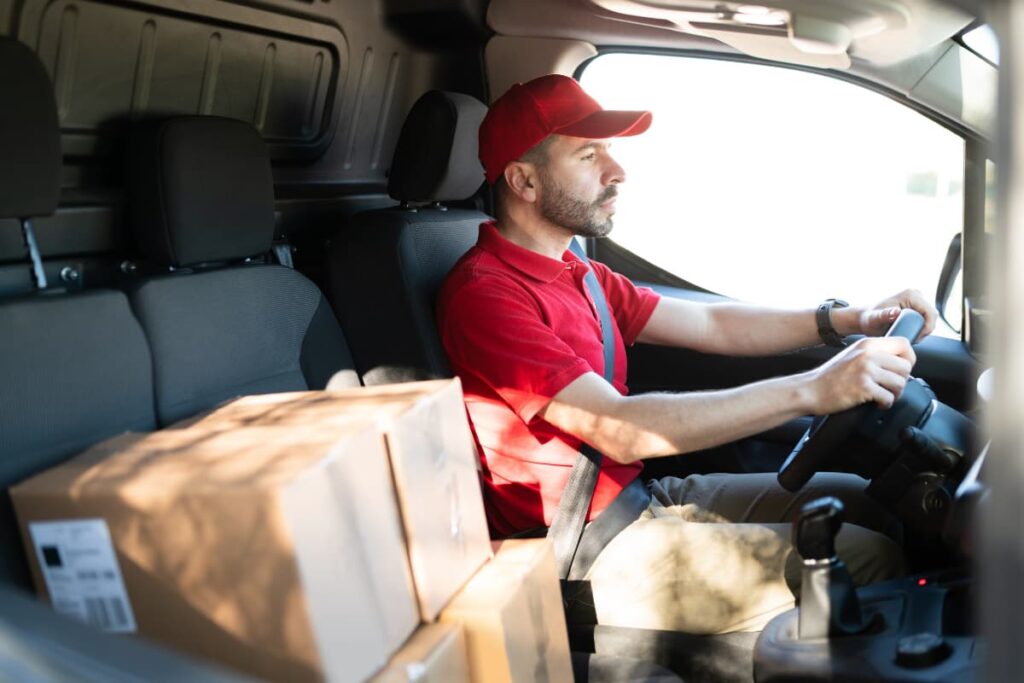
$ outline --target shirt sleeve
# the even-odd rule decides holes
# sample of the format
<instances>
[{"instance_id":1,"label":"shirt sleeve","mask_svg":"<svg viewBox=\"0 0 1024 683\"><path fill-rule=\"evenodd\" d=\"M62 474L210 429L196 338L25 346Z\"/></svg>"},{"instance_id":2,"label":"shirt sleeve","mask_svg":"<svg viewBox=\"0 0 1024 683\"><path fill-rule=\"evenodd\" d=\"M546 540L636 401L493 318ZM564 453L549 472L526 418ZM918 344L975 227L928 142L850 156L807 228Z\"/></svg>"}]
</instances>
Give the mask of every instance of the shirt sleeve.
<instances>
[{"instance_id":1,"label":"shirt sleeve","mask_svg":"<svg viewBox=\"0 0 1024 683\"><path fill-rule=\"evenodd\" d=\"M591 261L595 273L604 291L620 332L623 342L627 347L633 344L649 320L661 297L649 287L637 287L626 277L613 271L602 263Z\"/></svg>"},{"instance_id":2,"label":"shirt sleeve","mask_svg":"<svg viewBox=\"0 0 1024 683\"><path fill-rule=\"evenodd\" d=\"M518 285L499 277L471 281L461 286L447 303L441 328L442 341L456 374L471 372L489 386L511 407L524 422L529 422L555 395L580 376L593 370L589 363L578 355L544 322L537 303Z\"/></svg>"}]
</instances>

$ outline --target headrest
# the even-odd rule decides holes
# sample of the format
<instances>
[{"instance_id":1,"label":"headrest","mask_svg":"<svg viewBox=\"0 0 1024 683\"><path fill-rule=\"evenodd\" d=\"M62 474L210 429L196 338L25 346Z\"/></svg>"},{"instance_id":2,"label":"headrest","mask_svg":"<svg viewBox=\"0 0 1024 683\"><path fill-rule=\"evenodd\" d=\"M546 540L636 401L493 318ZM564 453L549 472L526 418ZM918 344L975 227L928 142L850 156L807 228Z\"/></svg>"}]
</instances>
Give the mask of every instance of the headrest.
<instances>
[{"instance_id":1,"label":"headrest","mask_svg":"<svg viewBox=\"0 0 1024 683\"><path fill-rule=\"evenodd\" d=\"M478 156L478 129L487 111L485 105L471 96L434 90L421 96L407 116L397 144L390 173L388 192L392 198L402 201L428 202L462 200L472 196L484 181L484 172Z\"/></svg>"},{"instance_id":2,"label":"headrest","mask_svg":"<svg viewBox=\"0 0 1024 683\"><path fill-rule=\"evenodd\" d=\"M274 229L274 187L269 156L262 138L250 124L237 120L215 117L186 116L142 123L132 132L129 155L129 184L133 222L138 244L146 256L164 265L182 267L204 263L235 260L267 252L271 246Z\"/></svg>"},{"instance_id":3,"label":"headrest","mask_svg":"<svg viewBox=\"0 0 1024 683\"><path fill-rule=\"evenodd\" d=\"M0 218L28 218L52 214L56 210L59 196L62 157L57 109L52 84L44 67L34 52L22 43L0 35L0 72L3 76L3 104L0 108Z\"/></svg>"}]
</instances>

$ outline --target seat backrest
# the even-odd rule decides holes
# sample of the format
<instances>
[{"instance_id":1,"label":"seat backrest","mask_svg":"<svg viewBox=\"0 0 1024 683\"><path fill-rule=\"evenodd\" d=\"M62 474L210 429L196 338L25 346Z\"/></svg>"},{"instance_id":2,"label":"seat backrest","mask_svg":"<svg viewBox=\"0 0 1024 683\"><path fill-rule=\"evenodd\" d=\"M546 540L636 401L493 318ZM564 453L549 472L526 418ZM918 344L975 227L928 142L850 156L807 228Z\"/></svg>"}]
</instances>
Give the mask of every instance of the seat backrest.
<instances>
[{"instance_id":1,"label":"seat backrest","mask_svg":"<svg viewBox=\"0 0 1024 683\"><path fill-rule=\"evenodd\" d=\"M7 489L14 484L81 451L97 441L127 430L146 431L155 427L150 351L123 292L97 289L73 295L45 291L0 302L0 582L30 588L28 572ZM42 64L31 50L17 41L0 36L0 73L5 74L5 97L16 106L0 108L0 217L23 219L52 214L57 207L61 168L60 135L52 86Z\"/></svg>"},{"instance_id":2,"label":"seat backrest","mask_svg":"<svg viewBox=\"0 0 1024 683\"><path fill-rule=\"evenodd\" d=\"M400 135L389 176L389 193L401 206L358 213L333 239L328 262L328 293L348 336L356 365L366 385L444 377L451 374L435 325L435 299L445 276L463 254L476 243L479 225L490 218L483 212L445 207L442 202L465 200L477 191L485 178L477 153L478 127L487 111L484 104L467 95L432 90L420 98L411 109Z\"/></svg>"},{"instance_id":3,"label":"seat backrest","mask_svg":"<svg viewBox=\"0 0 1024 683\"><path fill-rule=\"evenodd\" d=\"M244 262L270 251L274 228L273 180L268 152L258 132L246 122L214 117L177 117L139 125L130 139L129 185L131 213L138 245L150 260L168 269L168 274L144 279L129 291L133 307L153 350L157 416L163 426L240 395L323 388L335 372L347 370L348 385L359 386L345 338L325 298L313 282L292 268Z\"/></svg>"}]
</instances>

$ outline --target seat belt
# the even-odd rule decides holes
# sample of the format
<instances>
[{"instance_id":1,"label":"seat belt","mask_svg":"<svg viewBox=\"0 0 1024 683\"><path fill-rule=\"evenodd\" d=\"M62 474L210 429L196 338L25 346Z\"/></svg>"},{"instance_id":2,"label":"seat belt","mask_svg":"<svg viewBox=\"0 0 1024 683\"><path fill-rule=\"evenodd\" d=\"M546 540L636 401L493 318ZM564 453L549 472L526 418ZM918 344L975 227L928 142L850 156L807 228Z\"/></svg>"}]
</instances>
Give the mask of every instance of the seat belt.
<instances>
[{"instance_id":1,"label":"seat belt","mask_svg":"<svg viewBox=\"0 0 1024 683\"><path fill-rule=\"evenodd\" d=\"M566 579L569 575L582 535L596 485L603 455L588 444L583 443L559 502L559 506L546 536L552 540L560 579ZM581 245L573 237L569 249L589 268L583 280L592 298L599 317L604 355L604 379L611 384L614 376L615 356L614 330L608 305L603 290Z\"/></svg>"}]
</instances>

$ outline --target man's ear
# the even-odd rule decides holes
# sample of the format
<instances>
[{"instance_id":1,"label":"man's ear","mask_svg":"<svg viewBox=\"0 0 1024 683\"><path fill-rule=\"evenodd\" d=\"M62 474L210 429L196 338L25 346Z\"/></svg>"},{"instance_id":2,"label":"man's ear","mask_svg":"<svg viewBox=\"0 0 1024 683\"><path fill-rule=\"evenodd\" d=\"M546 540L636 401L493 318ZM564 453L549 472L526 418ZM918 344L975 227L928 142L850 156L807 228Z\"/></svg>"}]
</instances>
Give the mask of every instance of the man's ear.
<instances>
[{"instance_id":1,"label":"man's ear","mask_svg":"<svg viewBox=\"0 0 1024 683\"><path fill-rule=\"evenodd\" d=\"M504 179L510 191L523 201L533 203L537 200L538 178L532 165L526 162L512 162L507 165L504 171Z\"/></svg>"}]
</instances>

